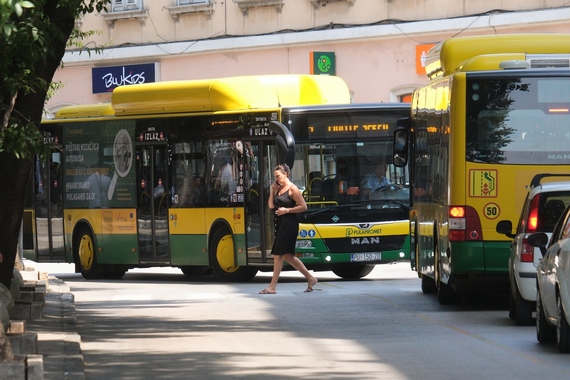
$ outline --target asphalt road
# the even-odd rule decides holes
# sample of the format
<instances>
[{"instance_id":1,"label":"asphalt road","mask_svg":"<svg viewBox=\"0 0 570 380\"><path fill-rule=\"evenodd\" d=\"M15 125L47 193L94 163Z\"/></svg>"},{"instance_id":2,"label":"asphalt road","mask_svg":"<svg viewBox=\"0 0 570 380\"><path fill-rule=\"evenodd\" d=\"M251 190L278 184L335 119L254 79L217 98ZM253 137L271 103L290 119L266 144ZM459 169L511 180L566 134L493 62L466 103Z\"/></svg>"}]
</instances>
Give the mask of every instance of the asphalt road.
<instances>
[{"instance_id":1,"label":"asphalt road","mask_svg":"<svg viewBox=\"0 0 570 380\"><path fill-rule=\"evenodd\" d=\"M465 302L455 306L440 306L435 295L422 295L419 279L406 263L379 266L362 281L343 281L330 272L317 272L317 291L305 293L306 284L298 273L283 273L276 295L257 295L269 281L270 273L260 273L252 282L235 284L219 283L209 276L189 279L173 268L128 271L123 280L86 281L67 264L49 264L42 268L66 282L75 296L79 332L81 336L87 379L305 379L533 379L570 379L570 356L559 354L554 345L542 345L536 342L535 327L518 327L508 317L506 296Z\"/></svg>"}]
</instances>

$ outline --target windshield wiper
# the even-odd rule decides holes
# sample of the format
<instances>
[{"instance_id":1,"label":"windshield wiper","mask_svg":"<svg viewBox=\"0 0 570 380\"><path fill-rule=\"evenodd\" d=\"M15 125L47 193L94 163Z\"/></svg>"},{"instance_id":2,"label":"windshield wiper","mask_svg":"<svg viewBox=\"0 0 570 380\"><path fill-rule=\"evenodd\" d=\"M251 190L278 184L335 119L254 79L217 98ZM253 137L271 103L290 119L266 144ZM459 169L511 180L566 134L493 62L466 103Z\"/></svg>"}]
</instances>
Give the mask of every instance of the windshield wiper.
<instances>
[{"instance_id":1,"label":"windshield wiper","mask_svg":"<svg viewBox=\"0 0 570 380\"><path fill-rule=\"evenodd\" d=\"M405 201L401 201L392 199L379 199L377 200L361 200L355 203L333 205L322 208L316 209L308 209L304 214L308 217L320 214L327 211L336 210L343 208L347 208L356 207L362 208L366 204L380 204L378 203L388 204L390 203L398 206L398 208L409 211L410 207L409 202ZM377 207L373 210L387 209L390 207Z\"/></svg>"},{"instance_id":2,"label":"windshield wiper","mask_svg":"<svg viewBox=\"0 0 570 380\"><path fill-rule=\"evenodd\" d=\"M306 216L311 216L315 215L328 211L341 208L344 208L356 206L360 206L362 204L358 203L351 203L349 204L340 204L328 206L322 207L324 208L314 209L308 209L304 214L308 215Z\"/></svg>"}]
</instances>

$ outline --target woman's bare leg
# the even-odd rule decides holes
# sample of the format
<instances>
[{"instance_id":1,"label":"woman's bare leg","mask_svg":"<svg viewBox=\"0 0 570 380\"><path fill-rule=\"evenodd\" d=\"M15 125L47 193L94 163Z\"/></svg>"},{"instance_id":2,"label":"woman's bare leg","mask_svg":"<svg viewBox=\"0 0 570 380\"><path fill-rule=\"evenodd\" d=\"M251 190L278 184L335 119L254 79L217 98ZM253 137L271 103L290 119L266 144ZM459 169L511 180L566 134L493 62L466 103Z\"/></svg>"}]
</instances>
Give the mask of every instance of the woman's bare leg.
<instances>
[{"instance_id":1,"label":"woman's bare leg","mask_svg":"<svg viewBox=\"0 0 570 380\"><path fill-rule=\"evenodd\" d=\"M307 291L312 291L312 288L318 281L307 269L301 260L292 254L287 254L282 258L302 274L306 278L308 282L308 286Z\"/></svg>"},{"instance_id":2,"label":"woman's bare leg","mask_svg":"<svg viewBox=\"0 0 570 380\"><path fill-rule=\"evenodd\" d=\"M274 255L274 265L272 278L270 283L268 287L261 291L260 290L260 294L271 294L276 293L276 288L282 268L283 264L284 257L281 255Z\"/></svg>"}]
</instances>

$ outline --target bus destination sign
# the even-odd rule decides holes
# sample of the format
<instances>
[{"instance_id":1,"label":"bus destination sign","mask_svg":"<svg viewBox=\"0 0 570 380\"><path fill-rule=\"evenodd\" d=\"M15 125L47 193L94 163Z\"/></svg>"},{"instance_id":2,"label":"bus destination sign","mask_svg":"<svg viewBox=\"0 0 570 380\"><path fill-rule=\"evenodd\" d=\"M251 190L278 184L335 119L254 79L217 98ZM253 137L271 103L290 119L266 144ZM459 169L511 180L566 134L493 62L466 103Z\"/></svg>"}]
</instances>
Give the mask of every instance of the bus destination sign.
<instances>
[{"instance_id":1,"label":"bus destination sign","mask_svg":"<svg viewBox=\"0 0 570 380\"><path fill-rule=\"evenodd\" d=\"M308 128L310 140L317 139L342 139L354 137L363 138L379 137L388 136L390 129L389 123L373 123L351 124L326 124L322 123L316 124L309 124Z\"/></svg>"}]
</instances>

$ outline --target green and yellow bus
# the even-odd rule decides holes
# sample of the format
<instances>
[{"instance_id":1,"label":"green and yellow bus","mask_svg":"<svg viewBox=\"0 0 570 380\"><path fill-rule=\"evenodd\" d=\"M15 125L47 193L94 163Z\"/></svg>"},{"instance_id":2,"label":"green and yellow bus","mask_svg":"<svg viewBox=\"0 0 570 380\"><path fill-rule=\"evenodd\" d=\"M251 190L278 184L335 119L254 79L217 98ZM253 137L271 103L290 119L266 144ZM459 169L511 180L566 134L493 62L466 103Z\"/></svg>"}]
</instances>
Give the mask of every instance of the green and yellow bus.
<instances>
[{"instance_id":1,"label":"green and yellow bus","mask_svg":"<svg viewBox=\"0 0 570 380\"><path fill-rule=\"evenodd\" d=\"M429 84L414 91L410 123L397 131L394 148L396 165L410 162L413 208L410 214L410 231L412 235L411 263L420 276L423 293L437 293L442 304L456 302L461 294L497 292L508 286L508 260L511 240L496 231L496 224L500 219L518 220L528 185L535 174L543 172L570 173L570 69L570 35L500 35L451 38L437 45L428 52L426 70L430 78ZM407 157L406 141L410 143L411 157Z\"/></svg>"},{"instance_id":2,"label":"green and yellow bus","mask_svg":"<svg viewBox=\"0 0 570 380\"><path fill-rule=\"evenodd\" d=\"M409 105L351 105L347 85L338 77L299 75L278 75L223 78L210 80L163 82L119 87L113 91L110 104L65 107L57 112L54 119L44 121L41 126L47 142L53 145L52 155L37 157L24 217L23 240L24 256L30 260L70 262L86 278L121 278L130 268L166 266L180 267L186 276L211 273L223 281L248 281L259 271L272 271L273 215L267 206L268 190L273 180L273 168L280 163L288 163L292 169L292 180L301 188L310 208L302 215L296 253L311 270L331 270L343 277L358 278L367 275L375 264L405 260L409 251L408 197L403 185L409 180L407 170L390 166L397 200L367 200L361 203L358 197L358 179L380 159L391 158L390 148L397 119L409 113Z\"/></svg>"}]
</instances>

